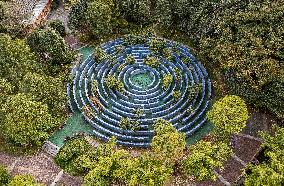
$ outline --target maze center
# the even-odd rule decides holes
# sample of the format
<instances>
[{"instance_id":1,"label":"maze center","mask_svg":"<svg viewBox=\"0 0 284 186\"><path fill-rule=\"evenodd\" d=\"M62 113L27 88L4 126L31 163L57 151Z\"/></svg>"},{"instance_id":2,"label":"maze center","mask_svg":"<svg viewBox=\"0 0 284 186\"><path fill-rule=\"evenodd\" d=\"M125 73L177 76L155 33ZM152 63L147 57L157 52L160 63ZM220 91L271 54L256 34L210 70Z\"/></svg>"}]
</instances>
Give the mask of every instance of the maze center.
<instances>
[{"instance_id":1,"label":"maze center","mask_svg":"<svg viewBox=\"0 0 284 186\"><path fill-rule=\"evenodd\" d=\"M130 80L133 84L143 89L144 90L148 89L146 88L148 87L152 84L154 79L153 76L151 76L150 72L141 72L133 75L131 75Z\"/></svg>"},{"instance_id":2,"label":"maze center","mask_svg":"<svg viewBox=\"0 0 284 186\"><path fill-rule=\"evenodd\" d=\"M128 43L124 38L121 38L102 44L100 48L101 53L105 53L107 57L100 60L93 56L91 56L76 67L73 82L69 91L70 103L74 111L78 111L82 113L85 119L93 128L93 134L97 137L103 140L108 141L111 136L115 136L119 145L135 147L149 147L154 134L153 129L153 125L156 120L160 118L170 121L177 130L184 133L188 139L207 122L206 112L209 106L211 98L211 82L205 69L194 57L186 46L180 44L175 42L163 39L158 39L166 46L160 51L155 51L150 47L151 41L156 38L144 38L145 43ZM155 57L159 65L152 66L144 61L152 61ZM127 60L130 55L134 60ZM165 53L170 51L170 55L166 55Z\"/></svg>"}]
</instances>

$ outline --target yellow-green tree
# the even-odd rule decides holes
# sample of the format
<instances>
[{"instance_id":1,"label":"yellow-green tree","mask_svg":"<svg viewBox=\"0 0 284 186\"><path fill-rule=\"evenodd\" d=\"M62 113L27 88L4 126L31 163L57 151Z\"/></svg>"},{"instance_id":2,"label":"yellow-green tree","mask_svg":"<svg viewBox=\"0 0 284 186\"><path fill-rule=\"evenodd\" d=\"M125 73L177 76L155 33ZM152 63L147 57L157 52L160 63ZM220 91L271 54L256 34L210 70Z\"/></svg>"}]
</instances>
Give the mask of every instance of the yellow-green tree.
<instances>
[{"instance_id":1,"label":"yellow-green tree","mask_svg":"<svg viewBox=\"0 0 284 186\"><path fill-rule=\"evenodd\" d=\"M155 158L156 157L160 160L170 165L183 156L183 152L185 149L186 143L184 134L180 133L175 129L171 123L163 119L158 119L154 124L154 130L155 134L152 140L151 145Z\"/></svg>"},{"instance_id":2,"label":"yellow-green tree","mask_svg":"<svg viewBox=\"0 0 284 186\"><path fill-rule=\"evenodd\" d=\"M214 103L214 104L211 110L207 114L210 121L214 124L215 128L214 128L217 133L216 137L220 138L221 139L229 139L232 134L236 134L242 131L242 130L246 125L246 124L248 117L248 112L246 104L244 100L237 96L233 95L228 95L223 98Z\"/></svg>"},{"instance_id":3,"label":"yellow-green tree","mask_svg":"<svg viewBox=\"0 0 284 186\"><path fill-rule=\"evenodd\" d=\"M212 179L216 179L216 175L214 173L214 168L218 168L222 169L224 161L232 154L232 150L228 145L228 144L221 142L214 144L210 142L200 141L198 143L194 145L189 148L190 153L181 163L184 173L189 176L193 176L198 180Z\"/></svg>"},{"instance_id":4,"label":"yellow-green tree","mask_svg":"<svg viewBox=\"0 0 284 186\"><path fill-rule=\"evenodd\" d=\"M6 139L18 145L26 147L37 147L41 146L48 137L51 130L55 125L54 120L48 111L48 106L40 102L34 101L33 97L23 94L17 94L10 97L8 101L4 104L2 110L4 117L0 125Z\"/></svg>"},{"instance_id":5,"label":"yellow-green tree","mask_svg":"<svg viewBox=\"0 0 284 186\"><path fill-rule=\"evenodd\" d=\"M265 161L261 162L260 164L254 165L249 165L245 179L244 185L247 186L274 186L283 185L284 183L284 156L283 158L284 150L284 129L279 127L274 126L275 132L275 134L273 135L266 133L262 133L262 135L261 135L264 140L263 147L265 150Z\"/></svg>"}]
</instances>

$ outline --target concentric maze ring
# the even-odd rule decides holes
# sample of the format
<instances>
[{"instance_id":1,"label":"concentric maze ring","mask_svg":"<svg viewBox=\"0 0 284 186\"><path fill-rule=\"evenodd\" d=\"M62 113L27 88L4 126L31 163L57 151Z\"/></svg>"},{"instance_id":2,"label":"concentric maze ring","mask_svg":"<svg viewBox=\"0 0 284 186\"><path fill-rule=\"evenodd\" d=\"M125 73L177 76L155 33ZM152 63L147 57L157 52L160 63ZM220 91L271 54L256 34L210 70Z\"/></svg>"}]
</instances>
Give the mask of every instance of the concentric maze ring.
<instances>
[{"instance_id":1,"label":"concentric maze ring","mask_svg":"<svg viewBox=\"0 0 284 186\"><path fill-rule=\"evenodd\" d=\"M174 49L172 53L173 60L167 60L162 54L158 55L151 50L149 46L150 40L158 38L147 38L145 44L135 44L131 45L126 42L124 38L120 38L100 45L101 49L107 53L109 57L101 61L96 60L91 56L75 68L73 82L68 89L70 104L73 110L79 110L84 116L88 123L92 124L94 135L101 139L106 141L112 136L116 136L118 145L134 147L149 147L153 134L153 124L157 118L162 118L171 122L179 132L184 132L187 138L188 138L202 126L207 121L206 110L208 109L211 97L211 82L205 69L194 57L186 46L180 44L169 40L161 39L165 44L165 48ZM110 75L112 75L122 82L125 90L120 92L107 86L105 80ZM126 118L137 121L140 125L139 130L129 130L123 129L120 125L121 118ZM159 59L160 64L157 68L153 68L145 64L145 59L149 56L155 56ZM163 87L163 76L167 74L173 77L168 87ZM135 62L130 64L124 59L131 54L135 58ZM179 92L177 99L173 96L175 90ZM136 112L138 108L142 113L138 118ZM119 47L124 49L119 52L115 49ZM198 91L191 91L195 87L199 87ZM115 59L115 63L111 63L111 59ZM93 82L97 82L96 87Z\"/></svg>"}]
</instances>

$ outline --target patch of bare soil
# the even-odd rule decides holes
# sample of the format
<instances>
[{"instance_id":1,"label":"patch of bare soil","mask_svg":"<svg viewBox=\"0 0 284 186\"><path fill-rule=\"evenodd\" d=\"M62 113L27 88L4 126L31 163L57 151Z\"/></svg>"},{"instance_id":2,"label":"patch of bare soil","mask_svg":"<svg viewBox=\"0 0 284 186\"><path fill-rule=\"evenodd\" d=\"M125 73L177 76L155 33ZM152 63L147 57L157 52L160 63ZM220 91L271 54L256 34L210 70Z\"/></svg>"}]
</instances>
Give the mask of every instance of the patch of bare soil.
<instances>
[{"instance_id":1,"label":"patch of bare soil","mask_svg":"<svg viewBox=\"0 0 284 186\"><path fill-rule=\"evenodd\" d=\"M225 180L231 183L232 183L236 182L241 175L242 173L242 169L245 167L242 164L233 158L230 158L225 164L223 170L216 170Z\"/></svg>"},{"instance_id":2,"label":"patch of bare soil","mask_svg":"<svg viewBox=\"0 0 284 186\"><path fill-rule=\"evenodd\" d=\"M82 180L84 180L80 177L77 177L71 176L66 173L64 173L60 180L58 180L60 181L56 183L56 186L81 186L82 184Z\"/></svg>"},{"instance_id":3,"label":"patch of bare soil","mask_svg":"<svg viewBox=\"0 0 284 186\"><path fill-rule=\"evenodd\" d=\"M235 147L233 150L236 156L237 156L246 163L250 163L259 152L261 148L261 142L256 140L245 137L239 136L236 139Z\"/></svg>"},{"instance_id":4,"label":"patch of bare soil","mask_svg":"<svg viewBox=\"0 0 284 186\"><path fill-rule=\"evenodd\" d=\"M12 175L25 174L29 174L33 175L38 182L43 183L47 185L50 185L53 181L54 179L60 171L60 170L56 165L51 157L44 153L37 153L39 154L29 156L21 157L20 161L18 162L17 163L12 172Z\"/></svg>"}]
</instances>

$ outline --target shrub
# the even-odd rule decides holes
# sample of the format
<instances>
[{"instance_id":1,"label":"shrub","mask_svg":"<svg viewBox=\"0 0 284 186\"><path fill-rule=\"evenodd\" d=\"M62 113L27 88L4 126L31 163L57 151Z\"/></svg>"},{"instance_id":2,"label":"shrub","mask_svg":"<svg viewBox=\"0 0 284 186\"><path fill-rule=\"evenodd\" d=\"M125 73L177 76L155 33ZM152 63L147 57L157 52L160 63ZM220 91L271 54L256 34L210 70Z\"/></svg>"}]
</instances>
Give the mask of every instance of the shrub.
<instances>
[{"instance_id":1,"label":"shrub","mask_svg":"<svg viewBox=\"0 0 284 186\"><path fill-rule=\"evenodd\" d=\"M165 90L168 89L171 84L172 84L173 80L173 76L170 74L167 74L163 75L163 87Z\"/></svg>"},{"instance_id":2,"label":"shrub","mask_svg":"<svg viewBox=\"0 0 284 186\"><path fill-rule=\"evenodd\" d=\"M5 116L2 125L3 129L6 139L11 141L17 145L28 147L40 147L43 143L49 136L49 133L56 123L52 117L48 112L48 106L42 102L38 102L34 101L33 97L29 95L21 94L17 94L11 97L3 106L2 110Z\"/></svg>"},{"instance_id":3,"label":"shrub","mask_svg":"<svg viewBox=\"0 0 284 186\"><path fill-rule=\"evenodd\" d=\"M126 58L125 59L126 63L129 64L134 64L135 63L135 59L134 56L133 56L129 54L128 54Z\"/></svg>"},{"instance_id":4,"label":"shrub","mask_svg":"<svg viewBox=\"0 0 284 186\"><path fill-rule=\"evenodd\" d=\"M0 166L0 185L3 185L4 186L8 184L11 178L11 177L8 172L6 168L1 165Z\"/></svg>"},{"instance_id":5,"label":"shrub","mask_svg":"<svg viewBox=\"0 0 284 186\"><path fill-rule=\"evenodd\" d=\"M122 15L127 21L136 23L137 24L148 24L151 20L151 1L149 0L143 0L145 1L137 0L121 0L117 1L117 3L118 8L121 10Z\"/></svg>"},{"instance_id":6,"label":"shrub","mask_svg":"<svg viewBox=\"0 0 284 186\"><path fill-rule=\"evenodd\" d=\"M232 134L236 134L240 132L246 125L246 124L248 117L248 112L247 107L244 100L243 101L240 97L233 95L229 95L219 100L215 103L214 104L211 110L207 114L210 121L215 125L215 129L218 133L217 137L224 138L229 138Z\"/></svg>"},{"instance_id":7,"label":"shrub","mask_svg":"<svg viewBox=\"0 0 284 186\"><path fill-rule=\"evenodd\" d=\"M154 56L148 56L144 61L145 64L153 68L158 68L160 65L161 64L160 59Z\"/></svg>"},{"instance_id":8,"label":"shrub","mask_svg":"<svg viewBox=\"0 0 284 186\"><path fill-rule=\"evenodd\" d=\"M264 152L265 160L256 165L250 164L246 173L244 185L247 186L261 186L259 185L268 186L276 186L284 184L284 172L283 168L284 164L284 160L283 156L284 150L284 129L276 126L274 126L275 133L272 135L266 132L260 134L264 140L262 147L266 150Z\"/></svg>"},{"instance_id":9,"label":"shrub","mask_svg":"<svg viewBox=\"0 0 284 186\"><path fill-rule=\"evenodd\" d=\"M222 169L223 167L223 162L229 157L233 154L232 150L226 143L220 142L216 144L212 144L211 142L199 141L198 143L194 145L189 148L190 153L181 163L184 173L189 176L194 176L197 180L216 179L216 177L214 173L214 169L218 168Z\"/></svg>"},{"instance_id":10,"label":"shrub","mask_svg":"<svg viewBox=\"0 0 284 186\"><path fill-rule=\"evenodd\" d=\"M181 99L182 94L180 90L175 90L177 91L173 91L172 95L174 99L175 103L176 102Z\"/></svg>"},{"instance_id":11,"label":"shrub","mask_svg":"<svg viewBox=\"0 0 284 186\"><path fill-rule=\"evenodd\" d=\"M9 186L44 186L44 184L38 184L32 175L16 175L11 181L8 185Z\"/></svg>"},{"instance_id":12,"label":"shrub","mask_svg":"<svg viewBox=\"0 0 284 186\"><path fill-rule=\"evenodd\" d=\"M181 158L186 145L185 136L184 134L180 133L175 129L171 123L163 119L158 119L154 124L154 130L155 134L153 138L151 143L151 147L156 157L162 161L170 165L172 165L177 159Z\"/></svg>"},{"instance_id":13,"label":"shrub","mask_svg":"<svg viewBox=\"0 0 284 186\"><path fill-rule=\"evenodd\" d=\"M61 37L64 37L66 35L66 31L65 28L64 23L59 20L53 20L55 21L51 21L49 24L49 27L55 30L59 33Z\"/></svg>"},{"instance_id":14,"label":"shrub","mask_svg":"<svg viewBox=\"0 0 284 186\"><path fill-rule=\"evenodd\" d=\"M108 58L108 54L100 47L97 47L94 52L93 55L93 56L98 62L99 63Z\"/></svg>"},{"instance_id":15,"label":"shrub","mask_svg":"<svg viewBox=\"0 0 284 186\"><path fill-rule=\"evenodd\" d=\"M121 118L119 125L122 129L136 131L140 129L140 125L138 121L130 120L130 119L126 117L122 117L124 118Z\"/></svg>"},{"instance_id":16,"label":"shrub","mask_svg":"<svg viewBox=\"0 0 284 186\"><path fill-rule=\"evenodd\" d=\"M86 14L86 20L90 27L92 34L93 34L97 37L101 37L102 35L106 35L112 32L112 12L111 5L108 4L103 2L104 1L98 0L100 1L94 1L89 3L87 7Z\"/></svg>"},{"instance_id":17,"label":"shrub","mask_svg":"<svg viewBox=\"0 0 284 186\"><path fill-rule=\"evenodd\" d=\"M62 168L66 170L71 173L75 174L79 172L81 172L77 170L81 167L78 166L75 166L74 163L77 157L84 154L90 150L91 148L87 141L81 138L77 138L67 142L60 150L55 159L58 165Z\"/></svg>"},{"instance_id":18,"label":"shrub","mask_svg":"<svg viewBox=\"0 0 284 186\"><path fill-rule=\"evenodd\" d=\"M120 92L123 92L124 90L124 86L123 82L119 80L113 75L108 75L108 76L105 80L106 86L110 88L111 89L116 90Z\"/></svg>"},{"instance_id":19,"label":"shrub","mask_svg":"<svg viewBox=\"0 0 284 186\"><path fill-rule=\"evenodd\" d=\"M69 64L75 60L75 53L70 49L68 47L65 43L64 39L54 30L52 29L48 29L44 30L40 29L36 30L28 36L27 41L33 52L35 52L40 59L41 60L47 62L48 65L48 69L52 75L58 73L62 66L63 65ZM44 62L43 65L45 64Z\"/></svg>"},{"instance_id":20,"label":"shrub","mask_svg":"<svg viewBox=\"0 0 284 186\"><path fill-rule=\"evenodd\" d=\"M161 39L155 38L154 38L150 40L149 46L151 51L155 54L157 54L162 53L166 46L165 41Z\"/></svg>"}]
</instances>

